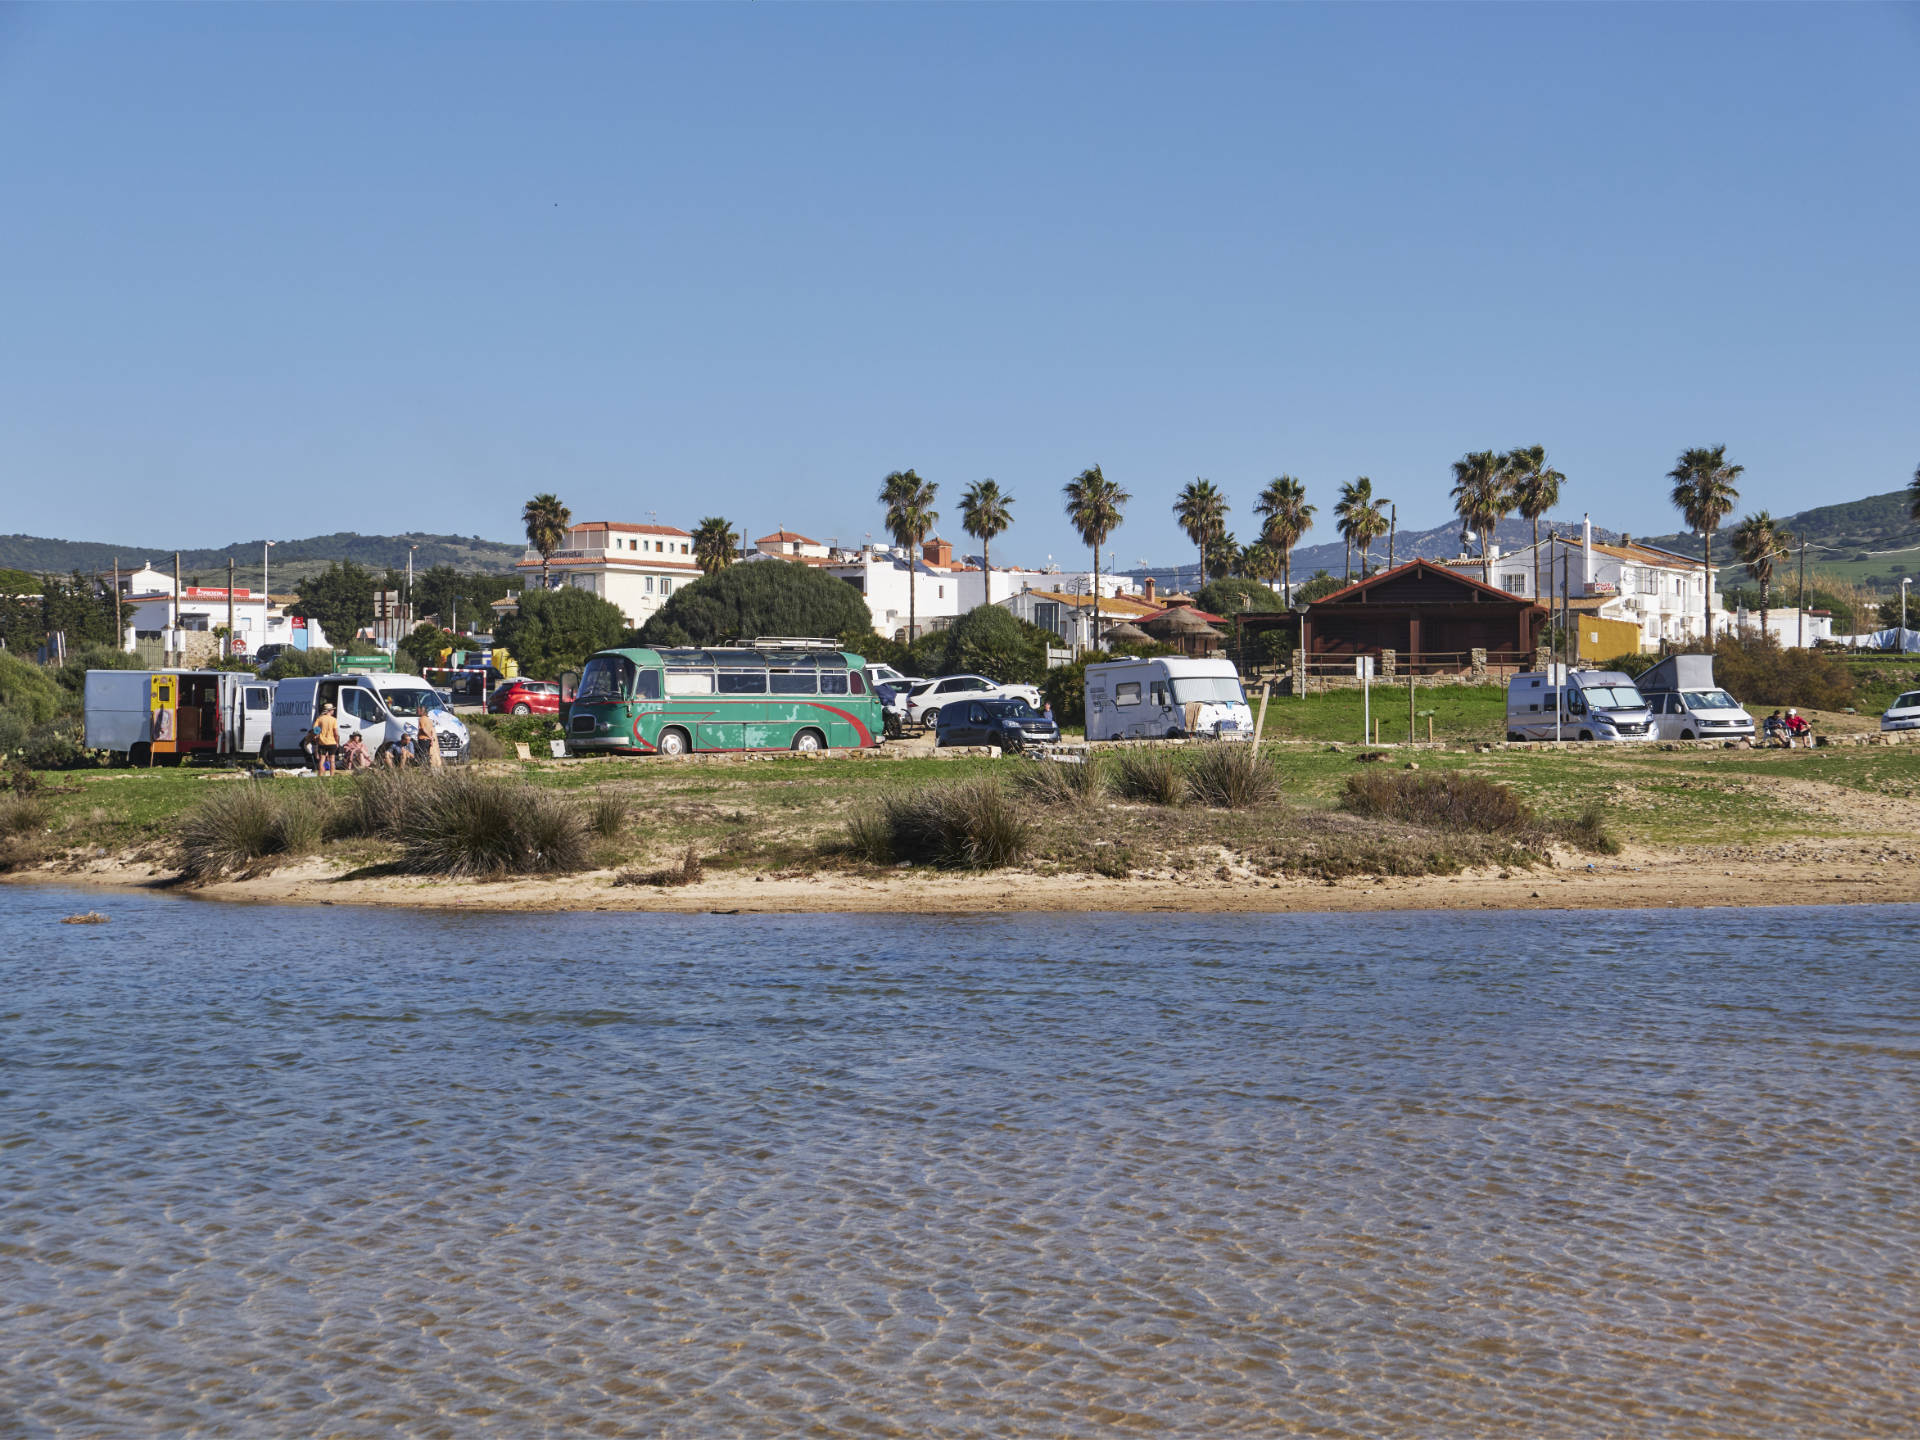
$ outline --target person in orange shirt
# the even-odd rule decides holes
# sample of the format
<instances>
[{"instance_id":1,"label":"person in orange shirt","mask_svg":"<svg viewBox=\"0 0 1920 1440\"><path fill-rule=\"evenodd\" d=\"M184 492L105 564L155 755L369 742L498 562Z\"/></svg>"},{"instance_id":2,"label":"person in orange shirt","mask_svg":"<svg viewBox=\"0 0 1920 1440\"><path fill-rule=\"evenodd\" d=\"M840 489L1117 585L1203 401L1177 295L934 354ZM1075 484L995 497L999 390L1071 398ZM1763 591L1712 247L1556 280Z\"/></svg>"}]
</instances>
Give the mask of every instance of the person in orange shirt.
<instances>
[{"instance_id":1,"label":"person in orange shirt","mask_svg":"<svg viewBox=\"0 0 1920 1440\"><path fill-rule=\"evenodd\" d=\"M339 751L340 741L339 726L332 703L323 704L320 716L316 720L313 727L314 748L317 773L330 776L335 773L335 758Z\"/></svg>"}]
</instances>

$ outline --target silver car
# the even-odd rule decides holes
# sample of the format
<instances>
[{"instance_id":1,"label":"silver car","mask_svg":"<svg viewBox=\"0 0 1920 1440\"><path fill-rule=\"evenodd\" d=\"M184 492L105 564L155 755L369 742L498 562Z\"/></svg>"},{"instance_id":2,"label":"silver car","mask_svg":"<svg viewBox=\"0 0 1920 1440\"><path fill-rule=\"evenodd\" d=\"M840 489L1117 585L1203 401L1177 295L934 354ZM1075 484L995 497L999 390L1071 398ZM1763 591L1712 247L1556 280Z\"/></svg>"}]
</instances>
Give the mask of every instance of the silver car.
<instances>
[{"instance_id":1,"label":"silver car","mask_svg":"<svg viewBox=\"0 0 1920 1440\"><path fill-rule=\"evenodd\" d=\"M1895 731L1920 729L1920 691L1912 691L1900 695L1881 716L1881 731Z\"/></svg>"}]
</instances>

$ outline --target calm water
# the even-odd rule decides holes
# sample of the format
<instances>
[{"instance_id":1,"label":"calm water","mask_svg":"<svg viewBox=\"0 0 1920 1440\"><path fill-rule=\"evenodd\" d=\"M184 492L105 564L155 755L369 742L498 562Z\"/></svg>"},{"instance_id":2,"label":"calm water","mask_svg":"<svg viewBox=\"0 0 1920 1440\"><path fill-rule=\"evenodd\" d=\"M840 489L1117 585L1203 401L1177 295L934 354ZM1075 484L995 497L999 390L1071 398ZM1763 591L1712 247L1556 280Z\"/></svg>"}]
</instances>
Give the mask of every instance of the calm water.
<instances>
[{"instance_id":1,"label":"calm water","mask_svg":"<svg viewBox=\"0 0 1920 1440\"><path fill-rule=\"evenodd\" d=\"M1920 1408L1920 971L1913 909L1525 916L1018 918L464 917L223 906L10 888L0 902L0 1436L724 1435L977 1436L1197 1435L1706 1436L1913 1434ZM58 916L94 905L114 923L62 928Z\"/></svg>"}]
</instances>

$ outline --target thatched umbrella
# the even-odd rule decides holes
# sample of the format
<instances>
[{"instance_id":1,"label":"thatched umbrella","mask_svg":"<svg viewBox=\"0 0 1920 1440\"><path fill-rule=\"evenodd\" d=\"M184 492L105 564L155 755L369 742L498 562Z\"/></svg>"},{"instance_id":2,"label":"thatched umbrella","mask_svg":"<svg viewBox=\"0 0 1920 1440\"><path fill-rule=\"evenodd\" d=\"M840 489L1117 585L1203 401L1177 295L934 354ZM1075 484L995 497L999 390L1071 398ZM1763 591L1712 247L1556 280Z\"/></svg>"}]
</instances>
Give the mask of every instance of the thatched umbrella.
<instances>
[{"instance_id":1,"label":"thatched umbrella","mask_svg":"<svg viewBox=\"0 0 1920 1440\"><path fill-rule=\"evenodd\" d=\"M1225 638L1223 633L1202 619L1189 608L1182 607L1170 610L1146 622L1146 628L1150 633L1167 642L1178 646L1190 654L1217 649Z\"/></svg>"},{"instance_id":2,"label":"thatched umbrella","mask_svg":"<svg viewBox=\"0 0 1920 1440\"><path fill-rule=\"evenodd\" d=\"M1103 627L1103 637L1110 642L1143 643L1151 643L1154 638L1138 626L1128 621L1119 621Z\"/></svg>"}]
</instances>

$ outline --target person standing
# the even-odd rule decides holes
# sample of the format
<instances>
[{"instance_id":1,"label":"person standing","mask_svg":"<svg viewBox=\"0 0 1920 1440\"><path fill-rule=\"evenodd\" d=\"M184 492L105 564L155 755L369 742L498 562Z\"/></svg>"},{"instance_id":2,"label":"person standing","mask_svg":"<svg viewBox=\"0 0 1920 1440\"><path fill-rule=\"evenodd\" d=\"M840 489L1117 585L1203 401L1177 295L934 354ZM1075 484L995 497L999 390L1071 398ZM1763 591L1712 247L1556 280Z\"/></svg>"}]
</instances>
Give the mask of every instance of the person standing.
<instances>
[{"instance_id":1,"label":"person standing","mask_svg":"<svg viewBox=\"0 0 1920 1440\"><path fill-rule=\"evenodd\" d=\"M312 729L317 774L332 776L335 772L335 758L339 751L340 741L339 727L333 703L327 703L322 706L321 712Z\"/></svg>"},{"instance_id":2,"label":"person standing","mask_svg":"<svg viewBox=\"0 0 1920 1440\"><path fill-rule=\"evenodd\" d=\"M441 768L443 763L439 748L437 734L429 709L423 704L417 710L416 763L424 763L430 768Z\"/></svg>"}]
</instances>

